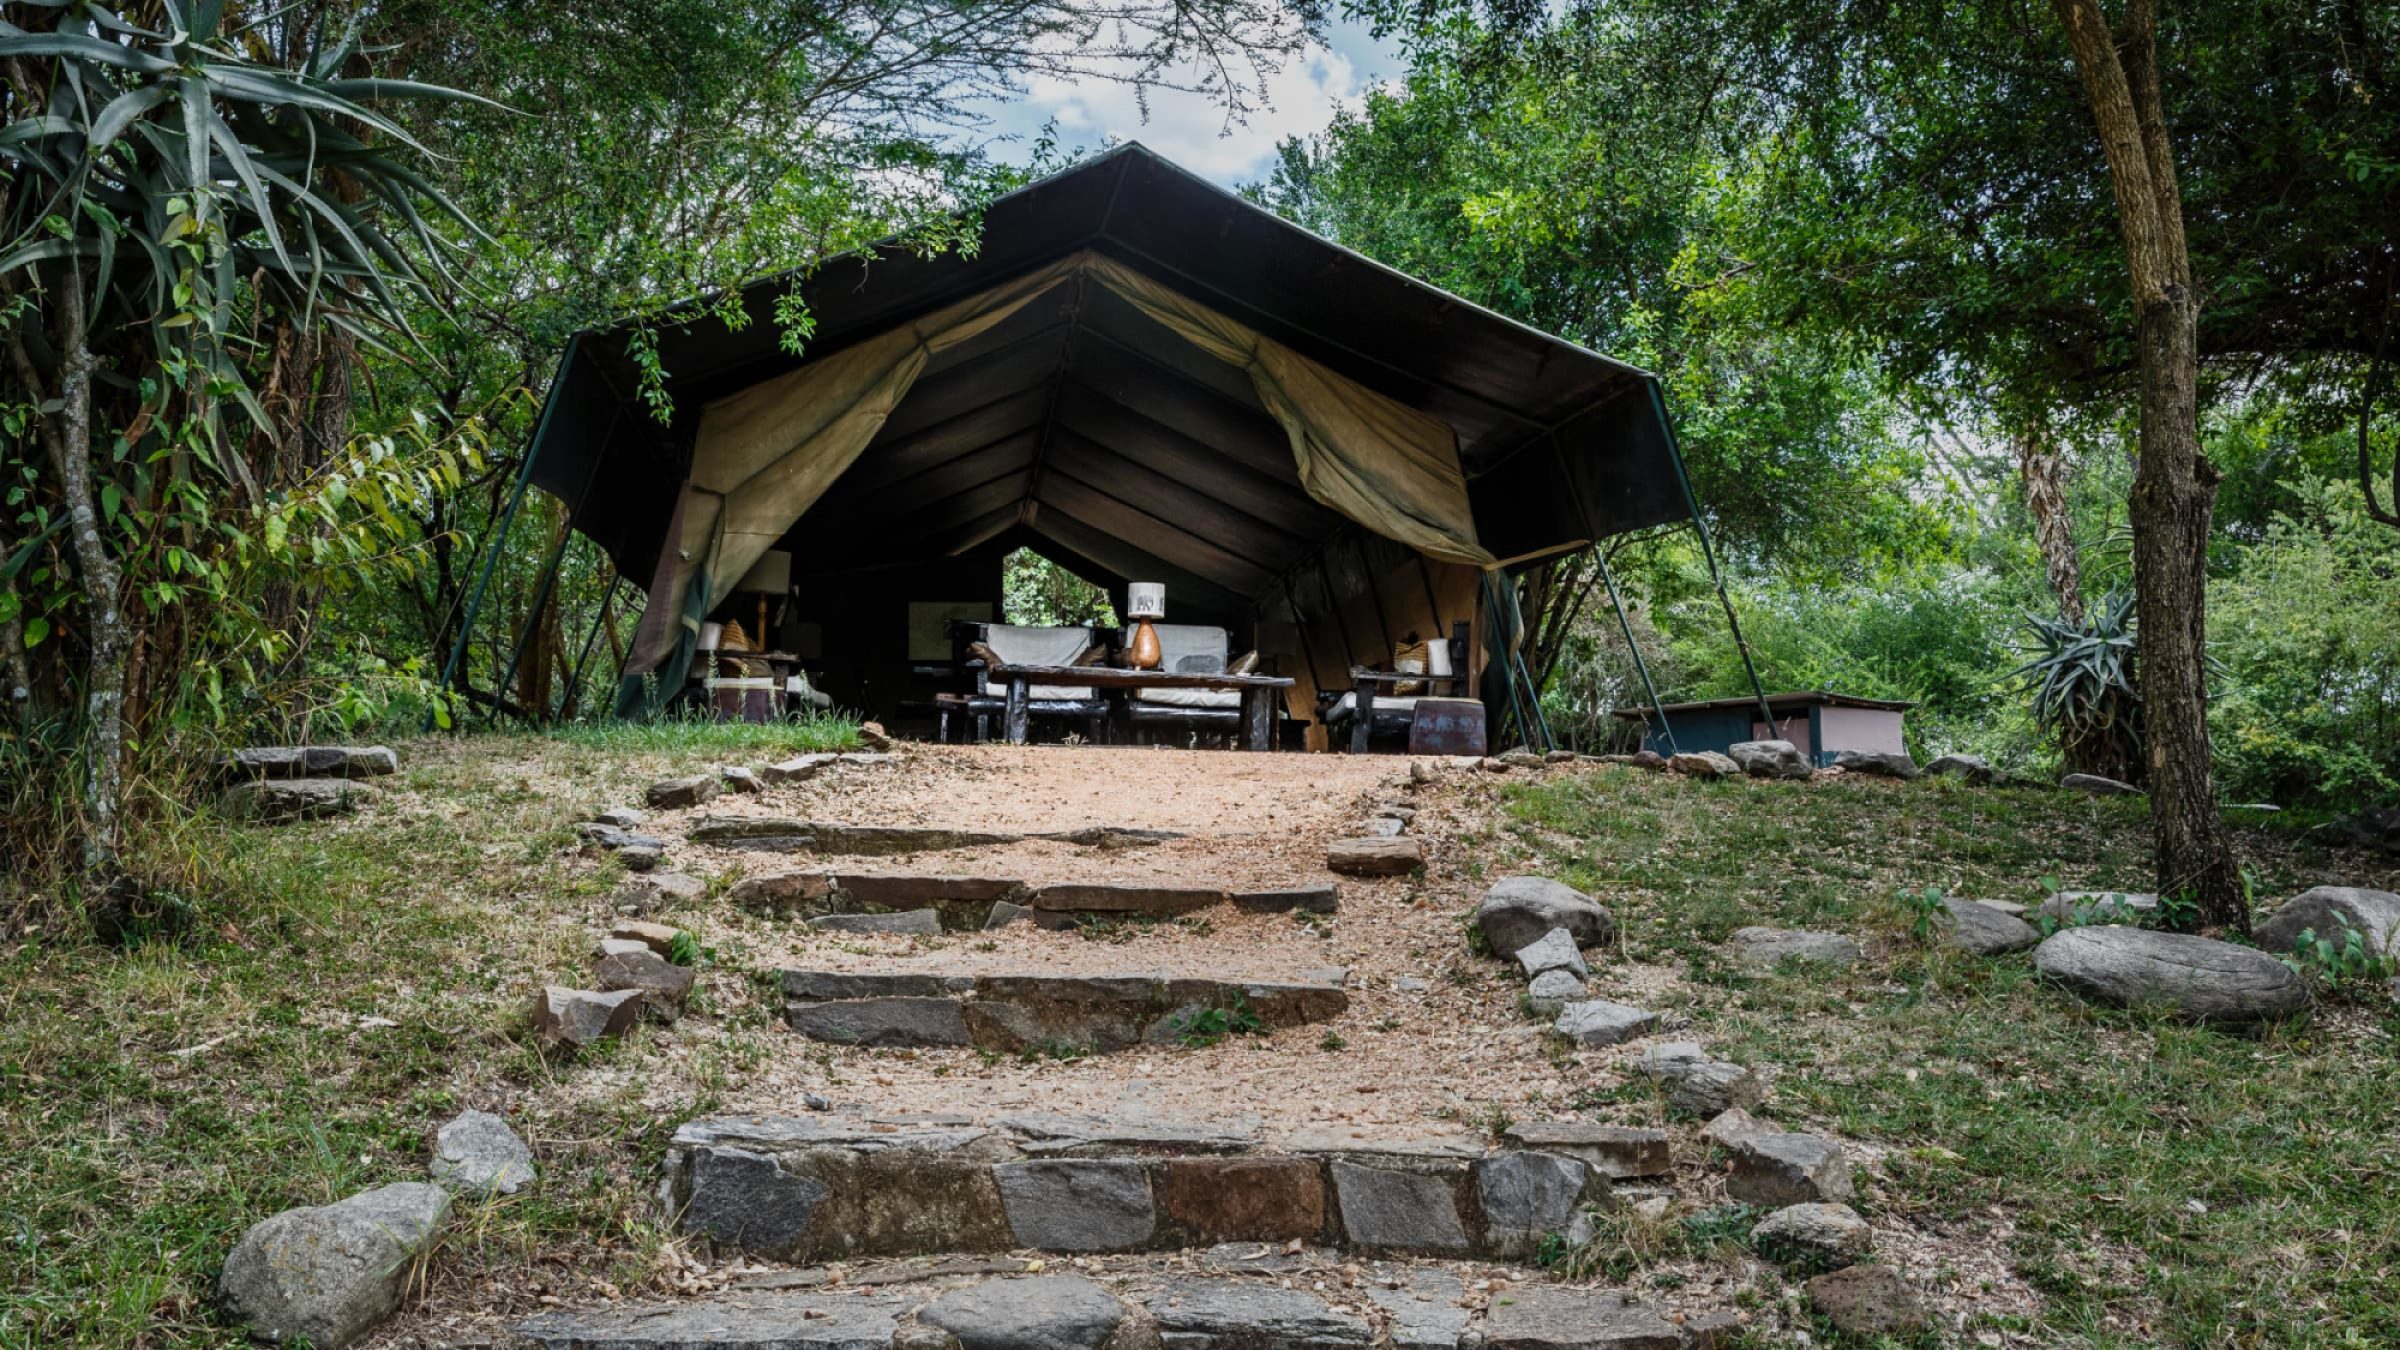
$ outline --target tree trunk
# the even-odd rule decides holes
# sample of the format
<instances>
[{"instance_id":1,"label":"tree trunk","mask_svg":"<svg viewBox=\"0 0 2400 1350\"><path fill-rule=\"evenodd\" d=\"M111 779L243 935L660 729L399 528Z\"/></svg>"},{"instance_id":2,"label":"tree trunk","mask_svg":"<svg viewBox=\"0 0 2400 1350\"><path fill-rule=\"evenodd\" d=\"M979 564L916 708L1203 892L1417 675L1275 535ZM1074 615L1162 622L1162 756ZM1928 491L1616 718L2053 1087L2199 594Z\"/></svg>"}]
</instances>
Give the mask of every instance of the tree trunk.
<instances>
[{"instance_id":1,"label":"tree trunk","mask_svg":"<svg viewBox=\"0 0 2400 1350\"><path fill-rule=\"evenodd\" d=\"M2039 423L2028 420L2017 438L2016 450L2023 488L2050 587L2062 618L2080 626L2086 617L2070 514L2063 490L2063 456L2053 447L2047 446Z\"/></svg>"},{"instance_id":2,"label":"tree trunk","mask_svg":"<svg viewBox=\"0 0 2400 1350\"><path fill-rule=\"evenodd\" d=\"M2096 0L2052 0L2069 40L2109 166L2125 249L2136 322L2140 396L2139 461L2128 507L2133 530L2138 640L2159 890L2191 896L2200 922L2247 933L2248 917L2241 877L2216 801L2206 718L2205 613L2206 551L2219 473L2200 453L2197 419L2197 295L2191 277L2178 189L2165 125L2156 64L2156 0L2132 0L2124 34L2113 34Z\"/></svg>"},{"instance_id":3,"label":"tree trunk","mask_svg":"<svg viewBox=\"0 0 2400 1350\"><path fill-rule=\"evenodd\" d=\"M120 608L120 572L101 534L101 516L92 477L92 384L96 362L89 348L79 268L71 268L61 285L61 436L56 445L71 542L88 619L84 729L88 759L86 807L89 814L84 851L85 868L95 900L115 877L121 840L125 691L131 628Z\"/></svg>"}]
</instances>

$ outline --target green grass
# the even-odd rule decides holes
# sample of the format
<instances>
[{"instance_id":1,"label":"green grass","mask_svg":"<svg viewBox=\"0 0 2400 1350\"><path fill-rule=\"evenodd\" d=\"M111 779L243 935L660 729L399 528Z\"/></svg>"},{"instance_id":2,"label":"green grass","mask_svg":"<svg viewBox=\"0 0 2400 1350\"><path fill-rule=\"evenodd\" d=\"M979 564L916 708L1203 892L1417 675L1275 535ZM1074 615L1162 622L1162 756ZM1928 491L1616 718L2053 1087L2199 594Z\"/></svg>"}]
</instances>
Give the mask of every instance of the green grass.
<instances>
[{"instance_id":1,"label":"green grass","mask_svg":"<svg viewBox=\"0 0 2400 1350\"><path fill-rule=\"evenodd\" d=\"M790 755L858 749L860 743L856 719L818 712L801 719L761 724L722 722L692 718L673 718L644 722L610 720L575 724L548 731L548 738L567 745L614 754L641 753L744 754L776 758Z\"/></svg>"},{"instance_id":2,"label":"green grass","mask_svg":"<svg viewBox=\"0 0 2400 1350\"><path fill-rule=\"evenodd\" d=\"M2047 873L2072 888L2148 889L2141 804L1951 785L1686 783L1612 772L1511 789L1503 837L1617 910L1630 956L1682 965L1701 992L1691 1008L1695 1034L1734 1059L1780 1067L1771 1114L1888 1148L1885 1183L1860 1205L1949 1236L1987 1232L2048 1305L2037 1326L1988 1325L2044 1341L2102 1345L2386 1345L2400 1342L2400 1015L2386 997L2326 1006L2313 1017L2252 1040L2089 1007L2035 981L2028 956L1983 960L1916 944L1899 888L2029 902ZM1867 941L1869 957L1848 974L1753 975L1724 967L1712 946L1742 924L1833 927ZM2326 882L2394 888L2391 865L2252 827L2239 835L2263 901Z\"/></svg>"},{"instance_id":3,"label":"green grass","mask_svg":"<svg viewBox=\"0 0 2400 1350\"><path fill-rule=\"evenodd\" d=\"M767 1056L770 996L743 966L741 932L709 933L701 998L724 1018L728 1035L685 1046L648 1029L568 1064L549 1063L530 1042L529 1007L538 984L580 969L619 872L574 861L572 824L603 804L639 803L641 785L668 774L704 772L739 749L757 755L841 745L845 730L831 723L790 728L667 726L407 743L386 804L352 820L273 829L232 828L203 819L147 834L142 863L171 874L206 876L193 924L178 938L112 951L71 932L25 934L0 955L0 1346L237 1346L244 1340L208 1310L216 1270L244 1228L277 1210L424 1176L433 1129L468 1105L504 1112L543 1152L543 1183L518 1197L461 1206L429 1277L454 1294L543 1271L565 1292L664 1290L663 1238L649 1193L667 1134ZM594 1091L613 1067L641 1086Z\"/></svg>"}]
</instances>

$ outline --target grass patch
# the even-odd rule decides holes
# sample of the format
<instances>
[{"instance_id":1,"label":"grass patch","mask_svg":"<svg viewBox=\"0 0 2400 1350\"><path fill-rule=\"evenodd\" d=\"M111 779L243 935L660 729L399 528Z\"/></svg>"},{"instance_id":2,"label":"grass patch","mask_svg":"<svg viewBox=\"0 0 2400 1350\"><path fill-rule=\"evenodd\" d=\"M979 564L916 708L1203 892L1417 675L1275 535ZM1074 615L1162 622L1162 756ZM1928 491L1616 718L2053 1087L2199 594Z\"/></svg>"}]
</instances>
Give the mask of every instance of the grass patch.
<instances>
[{"instance_id":1,"label":"grass patch","mask_svg":"<svg viewBox=\"0 0 2400 1350\"><path fill-rule=\"evenodd\" d=\"M1901 891L2034 901L2046 873L2072 889L2148 890L2147 819L2140 803L1940 784L1683 784L1613 772L1511 788L1505 810L1539 862L1613 906L1635 959L1682 965L1707 993L1692 1009L1696 1034L1733 1059L1780 1066L1774 1112L1892 1150L1872 1206L1934 1233L1987 1235L2049 1304L2037 1340L2102 1345L2373 1345L2400 1340L2400 1208L2393 1103L2400 1102L2400 1014L2389 1000L2334 1005L2254 1040L2089 1007L2036 981L2027 956L1985 961L1922 944ZM1822 926L1859 936L1869 957L1847 974L1752 976L1725 968L1714 945L1743 924ZM2394 888L2391 863L2248 827L2239 842L2265 900L2326 882ZM1580 1268L1613 1276L1730 1236L1624 1221L1581 1257Z\"/></svg>"},{"instance_id":2,"label":"grass patch","mask_svg":"<svg viewBox=\"0 0 2400 1350\"><path fill-rule=\"evenodd\" d=\"M673 717L644 722L610 720L570 725L548 730L547 738L565 745L613 754L696 754L753 755L769 758L857 749L860 745L857 720L829 713L813 713L801 719L762 724L723 722L692 717Z\"/></svg>"}]
</instances>

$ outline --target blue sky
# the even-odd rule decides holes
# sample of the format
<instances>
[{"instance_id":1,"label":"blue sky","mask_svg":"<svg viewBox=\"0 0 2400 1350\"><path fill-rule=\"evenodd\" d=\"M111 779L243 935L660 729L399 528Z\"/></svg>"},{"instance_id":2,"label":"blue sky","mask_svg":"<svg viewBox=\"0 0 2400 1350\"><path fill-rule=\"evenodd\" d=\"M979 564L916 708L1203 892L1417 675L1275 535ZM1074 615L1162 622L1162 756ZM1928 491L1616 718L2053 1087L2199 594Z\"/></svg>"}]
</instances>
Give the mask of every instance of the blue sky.
<instances>
[{"instance_id":1,"label":"blue sky","mask_svg":"<svg viewBox=\"0 0 2400 1350\"><path fill-rule=\"evenodd\" d=\"M1240 124L1227 127L1223 110L1203 97L1171 91L1151 91L1145 121L1141 98L1128 86L1104 82L1035 81L1022 101L992 110L992 134L1016 138L991 147L999 157L1020 158L1045 122L1056 121L1062 146L1097 148L1117 140L1136 140L1185 167L1231 188L1262 178L1281 138L1321 131L1339 107L1352 106L1375 84L1402 76L1405 64L1392 45L1377 43L1362 24L1342 23L1328 31L1327 44L1291 61L1269 80L1267 102Z\"/></svg>"}]
</instances>

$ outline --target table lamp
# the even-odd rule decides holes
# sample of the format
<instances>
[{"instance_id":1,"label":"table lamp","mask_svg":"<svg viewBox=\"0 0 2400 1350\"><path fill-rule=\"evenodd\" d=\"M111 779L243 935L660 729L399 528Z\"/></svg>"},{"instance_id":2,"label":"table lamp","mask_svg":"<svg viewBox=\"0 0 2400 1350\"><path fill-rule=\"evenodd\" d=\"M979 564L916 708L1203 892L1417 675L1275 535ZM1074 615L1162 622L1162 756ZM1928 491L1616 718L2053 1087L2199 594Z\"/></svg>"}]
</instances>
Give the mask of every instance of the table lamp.
<instances>
[{"instance_id":1,"label":"table lamp","mask_svg":"<svg viewBox=\"0 0 2400 1350\"><path fill-rule=\"evenodd\" d=\"M1165 587L1162 583L1137 583L1128 584L1127 616L1137 621L1137 628L1130 647L1129 662L1132 668L1146 670L1158 668L1162 659L1162 648L1152 623L1153 619L1163 619Z\"/></svg>"}]
</instances>

